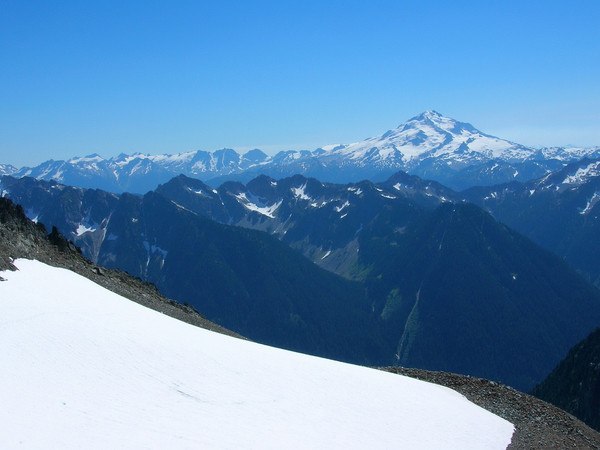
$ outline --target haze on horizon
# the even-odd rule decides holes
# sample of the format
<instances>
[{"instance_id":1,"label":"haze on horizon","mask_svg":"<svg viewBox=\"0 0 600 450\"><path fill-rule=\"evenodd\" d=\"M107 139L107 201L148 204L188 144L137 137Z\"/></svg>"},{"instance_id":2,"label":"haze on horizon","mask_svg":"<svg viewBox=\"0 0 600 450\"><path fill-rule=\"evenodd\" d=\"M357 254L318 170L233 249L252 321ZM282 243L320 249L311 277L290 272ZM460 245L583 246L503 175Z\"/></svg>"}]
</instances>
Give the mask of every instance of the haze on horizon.
<instances>
[{"instance_id":1,"label":"haze on horizon","mask_svg":"<svg viewBox=\"0 0 600 450\"><path fill-rule=\"evenodd\" d=\"M600 146L600 29L600 2L586 0L571 4L538 1L492 4L463 1L391 2L234 2L101 2L21 2L6 0L0 6L0 164L36 165L48 159L63 159L97 153L107 158L123 153L173 153L229 147L241 151L257 147L268 153L289 149L314 149L323 145L358 141L383 132L430 108L496 136L530 146Z\"/></svg>"}]
</instances>

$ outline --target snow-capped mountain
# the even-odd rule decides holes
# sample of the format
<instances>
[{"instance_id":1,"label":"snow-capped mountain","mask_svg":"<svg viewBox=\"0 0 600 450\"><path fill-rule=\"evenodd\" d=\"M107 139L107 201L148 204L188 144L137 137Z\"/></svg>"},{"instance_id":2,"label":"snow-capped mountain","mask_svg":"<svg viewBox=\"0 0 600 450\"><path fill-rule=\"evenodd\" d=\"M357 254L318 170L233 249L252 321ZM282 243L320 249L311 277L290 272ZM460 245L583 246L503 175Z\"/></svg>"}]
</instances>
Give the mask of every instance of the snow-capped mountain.
<instances>
[{"instance_id":1,"label":"snow-capped mountain","mask_svg":"<svg viewBox=\"0 0 600 450\"><path fill-rule=\"evenodd\" d=\"M533 149L483 133L467 123L460 122L433 111L427 111L378 136L351 144L327 145L312 151L282 151L271 157L257 149L241 154L229 148L213 152L199 151L170 155L145 155L140 153L105 159L97 155L63 161L47 161L36 167L16 169L7 166L4 174L33 177L46 180L52 179L68 185L90 188L98 188L114 192L144 193L180 174L202 180L215 187L228 180L249 181L261 174L279 178L300 174L329 182L344 183L363 180L382 181L400 170L442 183L454 189L462 189L477 185L490 185L513 180L524 181L539 177L568 163L586 157L600 157L600 148L587 149L577 148L555 148Z\"/></svg>"},{"instance_id":2,"label":"snow-capped mountain","mask_svg":"<svg viewBox=\"0 0 600 450\"><path fill-rule=\"evenodd\" d=\"M65 161L50 160L33 168L24 168L5 173L19 177L27 176L44 180L54 180L69 185L86 188L96 188L114 192L123 192L144 193L177 174L184 173L197 178L212 178L240 172L261 164L268 157L259 150L254 150L242 155L229 148L212 152L199 151L170 155L147 155L139 153L132 155L122 154L113 158L105 159L96 154L83 157L78 157Z\"/></svg>"},{"instance_id":3,"label":"snow-capped mountain","mask_svg":"<svg viewBox=\"0 0 600 450\"><path fill-rule=\"evenodd\" d=\"M385 448L401 442L411 448L507 448L515 426L477 406L450 389L393 374L276 349L200 329L145 308L111 292L74 273L30 260L15 260L18 271L1 272L0 299L2 351L0 355L0 396L3 406L0 416L4 429L0 440L2 447L61 448L279 448L293 446L301 448Z\"/></svg>"},{"instance_id":4,"label":"snow-capped mountain","mask_svg":"<svg viewBox=\"0 0 600 450\"><path fill-rule=\"evenodd\" d=\"M11 175L17 172L17 170L14 166L6 164L0 164L0 176L5 175Z\"/></svg>"},{"instance_id":5,"label":"snow-capped mountain","mask_svg":"<svg viewBox=\"0 0 600 450\"><path fill-rule=\"evenodd\" d=\"M458 190L475 185L489 185L513 180L526 181L556 169L567 163L586 157L600 156L600 148L554 148L534 149L486 134L478 130L468 123L460 122L442 115L435 111L426 111L382 135L353 144L336 146L321 155L320 158L340 166L369 167L377 167L384 173L390 170L402 170L421 177L434 180Z\"/></svg>"},{"instance_id":6,"label":"snow-capped mountain","mask_svg":"<svg viewBox=\"0 0 600 450\"><path fill-rule=\"evenodd\" d=\"M585 148L579 147L544 147L539 150L534 157L538 159L540 154L543 159L552 159L564 162L571 162L580 160L584 158L593 159L600 158L600 147Z\"/></svg>"},{"instance_id":7,"label":"snow-capped mountain","mask_svg":"<svg viewBox=\"0 0 600 450\"><path fill-rule=\"evenodd\" d=\"M349 145L338 146L327 153L327 158L338 158L351 161L356 164L366 165L372 163L379 165L399 167L407 171L417 167L426 159L436 159L447 162L449 166L456 170L485 160L500 159L507 161L521 161L529 157L532 151L526 147L482 133L469 124L455 121L434 111L427 111L401 124L398 128L386 132L382 135Z\"/></svg>"},{"instance_id":8,"label":"snow-capped mountain","mask_svg":"<svg viewBox=\"0 0 600 450\"><path fill-rule=\"evenodd\" d=\"M322 182L301 175L275 180L263 175L247 183L227 182L215 190L198 180L183 176L179 176L158 187L156 192L189 209L219 222L268 232L301 252L318 265L341 275L354 277L358 255L358 241L365 226L373 221L385 208L403 211L405 223L419 216L421 208L430 210L442 203L456 199L456 193L434 182L427 181L399 172L384 183L375 184L368 181L340 185Z\"/></svg>"}]
</instances>

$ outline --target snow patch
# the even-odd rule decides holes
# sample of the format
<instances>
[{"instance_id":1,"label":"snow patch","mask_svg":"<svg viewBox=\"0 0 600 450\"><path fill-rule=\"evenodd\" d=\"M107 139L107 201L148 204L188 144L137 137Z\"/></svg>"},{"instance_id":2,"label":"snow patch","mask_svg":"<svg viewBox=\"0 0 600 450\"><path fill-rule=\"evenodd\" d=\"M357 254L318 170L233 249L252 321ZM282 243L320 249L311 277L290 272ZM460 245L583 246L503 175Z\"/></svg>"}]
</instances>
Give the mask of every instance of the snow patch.
<instances>
[{"instance_id":1,"label":"snow patch","mask_svg":"<svg viewBox=\"0 0 600 450\"><path fill-rule=\"evenodd\" d=\"M266 204L264 199L251 195L253 194L240 193L235 196L242 205L246 208L251 211L255 211L261 214L270 218L275 218L274 213L279 207L282 203L282 200L270 205Z\"/></svg>"},{"instance_id":2,"label":"snow patch","mask_svg":"<svg viewBox=\"0 0 600 450\"><path fill-rule=\"evenodd\" d=\"M580 214L585 215L587 215L594 207L600 200L600 194L599 192L595 192L592 197L587 203L585 207L580 212Z\"/></svg>"},{"instance_id":3,"label":"snow patch","mask_svg":"<svg viewBox=\"0 0 600 450\"><path fill-rule=\"evenodd\" d=\"M200 196L209 197L209 195L201 189L194 189L190 187L186 186L186 188L185 188L187 191Z\"/></svg>"},{"instance_id":4,"label":"snow patch","mask_svg":"<svg viewBox=\"0 0 600 450\"><path fill-rule=\"evenodd\" d=\"M7 281L0 283L0 339L4 346L0 356L0 382L2 441L6 448L74 448L298 448L390 448L399 445L413 449L461 449L470 448L505 449L510 442L515 426L466 400L463 396L447 388L398 375L273 348L200 329L148 309L111 292L74 273L35 261L15 260L18 271L0 273Z\"/></svg>"},{"instance_id":5,"label":"snow patch","mask_svg":"<svg viewBox=\"0 0 600 450\"><path fill-rule=\"evenodd\" d=\"M39 214L35 212L33 208L28 208L25 212L26 217L30 219L33 222L37 224L39 219Z\"/></svg>"},{"instance_id":6,"label":"snow patch","mask_svg":"<svg viewBox=\"0 0 600 450\"><path fill-rule=\"evenodd\" d=\"M191 213L195 215L199 215L196 212L189 209L183 206L172 200L170 201L178 208L187 212ZM137 219L136 220L137 222Z\"/></svg>"},{"instance_id":7,"label":"snow patch","mask_svg":"<svg viewBox=\"0 0 600 450\"><path fill-rule=\"evenodd\" d=\"M413 187L403 183L397 183L392 187L395 189L399 191L406 190L413 190ZM427 186L426 189L429 189L429 186Z\"/></svg>"},{"instance_id":8,"label":"snow patch","mask_svg":"<svg viewBox=\"0 0 600 450\"><path fill-rule=\"evenodd\" d=\"M292 192L296 198L303 200L307 200L309 201L314 200L306 194L305 191L307 185L306 183L300 187L297 187L291 188Z\"/></svg>"},{"instance_id":9,"label":"snow patch","mask_svg":"<svg viewBox=\"0 0 600 450\"><path fill-rule=\"evenodd\" d=\"M152 255L156 253L160 253L162 256L163 261L166 257L168 253L169 252L155 245L150 245L148 241L143 241L143 245L146 250L149 254L150 255Z\"/></svg>"},{"instance_id":10,"label":"snow patch","mask_svg":"<svg viewBox=\"0 0 600 450\"><path fill-rule=\"evenodd\" d=\"M348 201L346 201L340 206L335 207L335 211L339 213L340 212L347 207L351 205L350 204Z\"/></svg>"},{"instance_id":11,"label":"snow patch","mask_svg":"<svg viewBox=\"0 0 600 450\"><path fill-rule=\"evenodd\" d=\"M79 236L80 236L87 232L92 232L96 231L97 227L93 227L88 225L84 225L83 223L81 224L79 224L77 229L76 231L76 235Z\"/></svg>"},{"instance_id":12,"label":"snow patch","mask_svg":"<svg viewBox=\"0 0 600 450\"><path fill-rule=\"evenodd\" d=\"M587 166L578 169L575 174L568 176L564 179L563 184L569 184L578 185L582 184L587 181L591 177L595 177L600 175L600 160L595 162L591 163Z\"/></svg>"}]
</instances>

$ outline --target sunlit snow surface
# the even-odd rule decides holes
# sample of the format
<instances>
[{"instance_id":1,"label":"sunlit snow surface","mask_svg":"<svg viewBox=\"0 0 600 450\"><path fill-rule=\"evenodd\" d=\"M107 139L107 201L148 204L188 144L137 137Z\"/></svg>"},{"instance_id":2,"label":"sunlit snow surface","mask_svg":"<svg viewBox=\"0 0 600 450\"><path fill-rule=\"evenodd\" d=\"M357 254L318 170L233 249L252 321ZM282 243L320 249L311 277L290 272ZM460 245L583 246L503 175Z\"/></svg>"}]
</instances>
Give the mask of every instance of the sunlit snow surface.
<instances>
[{"instance_id":1,"label":"sunlit snow surface","mask_svg":"<svg viewBox=\"0 0 600 450\"><path fill-rule=\"evenodd\" d=\"M129 301L69 271L53 268L36 261L16 260L19 271L0 274L7 280L0 283L0 448L342 448L457 448L505 448L510 441L514 426L471 403L449 389L392 374L280 350L216 334L183 323Z\"/></svg>"}]
</instances>

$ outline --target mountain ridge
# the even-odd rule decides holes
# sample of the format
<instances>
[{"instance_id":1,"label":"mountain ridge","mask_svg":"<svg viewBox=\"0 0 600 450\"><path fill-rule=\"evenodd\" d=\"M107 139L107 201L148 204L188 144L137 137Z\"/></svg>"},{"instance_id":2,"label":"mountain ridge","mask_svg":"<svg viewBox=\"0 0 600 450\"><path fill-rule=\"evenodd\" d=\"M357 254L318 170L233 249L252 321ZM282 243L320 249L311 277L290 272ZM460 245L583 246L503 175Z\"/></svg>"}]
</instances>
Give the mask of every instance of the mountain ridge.
<instances>
[{"instance_id":1,"label":"mountain ridge","mask_svg":"<svg viewBox=\"0 0 600 450\"><path fill-rule=\"evenodd\" d=\"M466 200L476 204L492 214L495 218L527 236L539 244L563 258L595 285L600 286L600 264L597 257L600 242L597 238L600 234L600 211L597 204L600 199L600 160L584 158L561 169L526 183L516 182L494 186L472 188L461 193Z\"/></svg>"},{"instance_id":2,"label":"mountain ridge","mask_svg":"<svg viewBox=\"0 0 600 450\"><path fill-rule=\"evenodd\" d=\"M12 377L2 385L6 389L19 390L19 380L26 378L28 396L25 400L22 395L15 396L16 402L8 404L13 406L11 415L4 418L4 423L9 423L11 419L18 418L19 426L10 427L10 432L4 434L3 443L14 442L33 444L37 439L46 443L50 440L61 443L66 446L84 446L89 444L89 435L79 435L73 431L81 428L76 426L79 420L75 412L85 409L84 417L88 419L92 416L94 425L91 429L99 432L105 445L113 446L123 442L114 431L114 427L107 427L101 424L115 423L113 419L115 414L132 425L127 427L127 442L133 446L149 444L148 432L141 433L139 427L139 403L135 403L135 408L129 408L133 386L139 386L139 382L131 384L131 377L123 377L123 367L127 367L131 356L139 357L140 352L130 353L128 360L119 361L119 386L128 386L128 395L120 395L118 402L110 402L111 408L103 411L107 396L103 394L103 400L97 399L93 402L94 407L86 408L91 405L88 400L77 396L81 383L69 383L69 389L60 391L49 387L63 385L65 381L64 368L73 364L73 348L80 348L80 342L89 340L90 327L83 327L83 332L64 342L69 348L69 360L56 371L50 366L45 365L45 361L63 361L58 353L46 352L43 358L34 359L36 370L31 370L31 366L19 376L12 376L12 370L17 364L5 364ZM578 421L540 401L535 401L515 390L491 381L451 374L437 373L395 367L386 370L449 387L460 392L473 402L493 413L515 424L516 429L508 448L512 449L529 448L536 445L553 446L593 446L600 442L600 436ZM84 275L101 280L112 277L115 272L86 262L65 238L55 233L53 250L45 257L46 251L40 251L40 247L47 247L45 228L40 224L35 224L26 218L23 210L5 198L0 198L0 271L6 270L11 261L8 257L35 256L35 259L52 259L53 265L73 269ZM159 402L159 408L162 419L160 436L152 437L152 441L155 445L158 437L166 445L176 448L184 435L189 442L197 435L189 431L193 426L182 425L181 411L182 405L198 404L192 396L198 394L180 373L174 372L166 373L163 369L158 376L152 376L150 380L157 380L169 384L170 389L160 392L170 392L177 396L177 406L176 410L170 408L171 402ZM86 355L86 364L81 364L79 359L69 371L70 380L89 381L91 372L98 375L91 377L95 380L94 387L98 387L98 379L102 378L101 384L113 372L109 369L118 349L131 345L131 338L117 341L118 346L107 354L110 360L97 358L104 351L96 347L88 347L81 353ZM260 381L269 374L255 358L249 358L246 364L240 362L240 358L248 353L247 349L238 353L223 352L203 362L194 373L194 378L198 379L199 374L204 377L202 384L207 385L207 365L219 357L223 358L221 366L228 364L236 374L245 373L255 364L260 364ZM43 373L44 380L58 376L61 382L48 384L41 397L33 395L32 386L40 386L39 382L31 382L35 373ZM190 351L191 342L198 339L186 339L172 349L174 353L185 355L186 360L197 355L199 351ZM60 426L49 426L55 415L47 413L37 416L41 406L45 407L51 405L59 405L61 419ZM48 327L47 319L30 329L29 333L20 334L14 343L24 349L26 336L31 336ZM63 330L57 329L52 333L52 339L43 339L43 341L54 343L53 351L57 349L56 343L63 343L60 337L66 336L64 331L72 328L72 323L63 322L62 326ZM290 376L295 375L304 380L307 376L315 376L322 380L323 374L314 370L306 372L306 376L298 373L299 368L290 372L282 378L286 384L290 382ZM114 340L115 327L114 317L105 327L111 334L92 340L98 343ZM138 400L147 408L154 408L153 404L144 401L156 398L156 395L148 395L148 388L155 388L146 382L143 394ZM34 438L31 434L29 426L21 427L24 418L38 417L35 422L38 430ZM411 442L415 445L423 445L424 439L417 442L409 427L401 436L403 442ZM94 324L103 319L97 313L92 316L77 316L77 322L81 325L82 320L91 320ZM161 345L145 345L143 349L163 347L170 340L161 334L157 342L161 340ZM32 353L36 348L28 347L29 351L21 352L18 358L19 367L23 366L24 356ZM256 380L249 374L238 380L256 386ZM334 380L336 387L346 381L348 376L342 373ZM177 426L165 428L164 423L172 419L171 414L176 417ZM221 445L224 441L211 434L212 447ZM14 326L4 313L4 332ZM145 289L134 293L137 302L148 293ZM34 284L39 284L40 280L53 278L55 272L44 277L36 276ZM58 315L56 312L46 317L67 317L64 306ZM336 402L335 407L335 417L339 420L339 407L344 403ZM147 361L142 365L136 363L137 371L142 367L146 370L151 366ZM48 290L45 289L43 305L48 306ZM125 274L121 273L129 282L142 283ZM248 436L244 433L239 442L248 443ZM402 405L394 404L395 418ZM240 406L240 402L231 402L227 408ZM178 426L182 429L173 440L167 436L174 436ZM159 358L160 366L164 368L165 356ZM85 367L84 378L76 369ZM164 328L154 326L151 333L156 336L156 330ZM481 428L469 430L476 434L481 433ZM142 317L137 316L131 323L138 323ZM382 403L378 403L375 410L380 412ZM95 390L90 387L84 391L89 394ZM392 383L407 383L400 378ZM111 384L110 392L114 393L114 380ZM429 424L433 421L432 416L426 416ZM253 407L251 415L256 416L257 410ZM289 365L281 363L275 367L286 367ZM439 401L434 409L439 412L440 406ZM18 294L23 297L25 290L21 289ZM8 242L12 250L8 251L5 246ZM204 348L214 348L216 345L205 345ZM96 365L102 369L97 372L93 369ZM341 398L348 399L347 390ZM109 416L112 420L106 421L101 418ZM390 392L386 390L385 398L390 397ZM402 399L405 404L408 396L404 395ZM368 387L380 383L366 383ZM365 387L364 378L359 388ZM218 380L218 384L222 382L223 373ZM260 433L251 437L260 439ZM135 413L131 416L125 416L130 411ZM67 285L63 284L60 289L67 289ZM69 431L64 430L63 426L69 426ZM298 406L295 402L293 410L297 410ZM268 391L272 392L273 388L270 384ZM364 418L359 424L364 427ZM421 411L423 399L419 401ZM206 444L206 433L202 433ZM23 322L31 323L31 316L28 320ZM27 272L29 265L22 269ZM204 422L193 421L196 425ZM256 440L263 445L264 440ZM305 395L309 391L301 390ZM456 407L452 411L456 416ZM383 436L382 443L387 442ZM7 358L5 351L2 357ZM44 371L39 369L42 364ZM338 437L334 440L339 444ZM396 424L395 428L403 424ZM258 397L264 399L264 395Z\"/></svg>"},{"instance_id":3,"label":"mountain ridge","mask_svg":"<svg viewBox=\"0 0 600 450\"><path fill-rule=\"evenodd\" d=\"M99 250L98 261L155 282L169 296L191 304L222 324L251 338L290 347L292 338L303 336L303 344L316 345L320 354L364 362L366 356L380 355L370 365L399 363L487 377L527 390L547 374L569 348L600 323L600 294L559 258L493 219L490 215L437 183L400 173L383 183L359 182L340 186L300 176L277 180L262 175L246 185L229 181L216 190L197 180L179 176L156 191L142 197L75 188L31 179L2 178L2 192L23 204L30 217L56 225L89 252ZM323 268L354 281L315 271L316 266L287 246L292 246ZM435 312L454 311L451 319ZM325 350L323 338L334 333ZM363 337L350 333L350 329L362 331Z\"/></svg>"},{"instance_id":4,"label":"mountain ridge","mask_svg":"<svg viewBox=\"0 0 600 450\"><path fill-rule=\"evenodd\" d=\"M143 281L124 272L99 266L83 256L78 248L54 227L49 235L44 224L34 222L27 218L21 206L4 197L0 197L0 270L15 270L13 263L15 259L21 258L34 259L58 268L63 268L78 274L105 288L141 305L160 312L187 323L227 335L245 339L240 335L208 320L192 307L178 303L162 295L153 284Z\"/></svg>"},{"instance_id":5,"label":"mountain ridge","mask_svg":"<svg viewBox=\"0 0 600 450\"><path fill-rule=\"evenodd\" d=\"M382 181L400 170L425 178L435 180L456 190L460 190L479 184L491 185L512 180L528 181L583 157L600 157L600 147L586 149L561 147L534 149L483 133L470 124L445 117L435 111L425 111L380 135L350 144L325 145L313 151L281 151L271 157L257 148L242 155L232 149L223 149L212 152L198 150L175 154L149 155L138 153L104 159L97 154L60 161L49 160L35 167L14 168L8 165L0 166L0 175L27 176L47 180L53 179L64 184L88 188L96 188L119 193L125 191L142 194L180 174L199 179L215 187L229 180L247 182L261 174L279 178L300 174L326 181L339 183L356 182L361 180Z\"/></svg>"}]
</instances>

